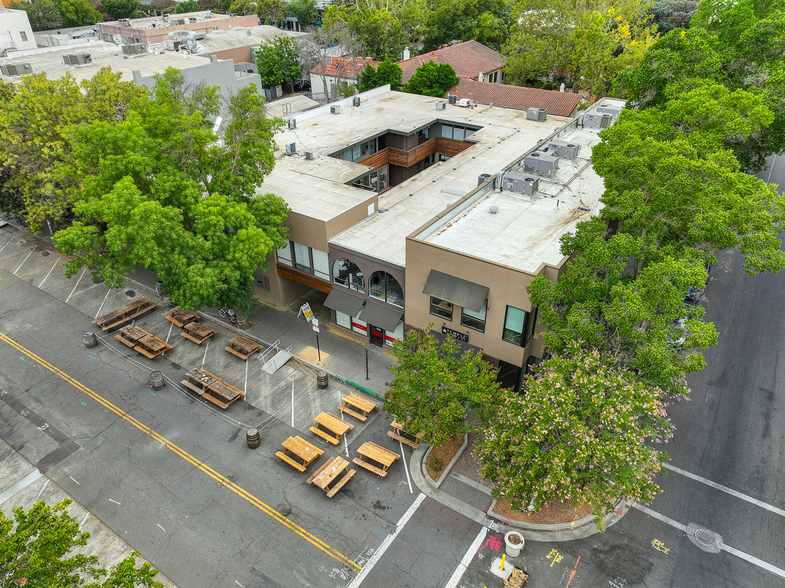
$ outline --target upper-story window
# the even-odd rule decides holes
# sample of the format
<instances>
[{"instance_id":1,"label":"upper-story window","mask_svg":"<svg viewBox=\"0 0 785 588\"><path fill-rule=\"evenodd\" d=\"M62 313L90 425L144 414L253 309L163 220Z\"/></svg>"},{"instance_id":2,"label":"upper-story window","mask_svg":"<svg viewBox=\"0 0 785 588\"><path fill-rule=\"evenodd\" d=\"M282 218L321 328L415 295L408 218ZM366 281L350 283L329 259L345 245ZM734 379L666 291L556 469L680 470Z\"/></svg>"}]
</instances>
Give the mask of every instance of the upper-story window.
<instances>
[{"instance_id":1,"label":"upper-story window","mask_svg":"<svg viewBox=\"0 0 785 588\"><path fill-rule=\"evenodd\" d=\"M345 258L334 261L333 268L333 282L344 287L363 293L365 292L365 286L364 277L358 266L352 260Z\"/></svg>"},{"instance_id":2,"label":"upper-story window","mask_svg":"<svg viewBox=\"0 0 785 588\"><path fill-rule=\"evenodd\" d=\"M369 296L399 307L404 307L404 297L402 288L394 277L384 271L375 271L371 276L369 282Z\"/></svg>"},{"instance_id":3,"label":"upper-story window","mask_svg":"<svg viewBox=\"0 0 785 588\"><path fill-rule=\"evenodd\" d=\"M486 318L487 312L487 298L483 303L479 312L475 312L469 309L465 308L462 309L461 321L461 325L483 332L485 331Z\"/></svg>"},{"instance_id":4,"label":"upper-story window","mask_svg":"<svg viewBox=\"0 0 785 588\"><path fill-rule=\"evenodd\" d=\"M277 260L279 264L294 268L302 272L307 273L324 280L329 280L329 262L327 253L296 242L290 241L280 249L277 250Z\"/></svg>"}]
</instances>

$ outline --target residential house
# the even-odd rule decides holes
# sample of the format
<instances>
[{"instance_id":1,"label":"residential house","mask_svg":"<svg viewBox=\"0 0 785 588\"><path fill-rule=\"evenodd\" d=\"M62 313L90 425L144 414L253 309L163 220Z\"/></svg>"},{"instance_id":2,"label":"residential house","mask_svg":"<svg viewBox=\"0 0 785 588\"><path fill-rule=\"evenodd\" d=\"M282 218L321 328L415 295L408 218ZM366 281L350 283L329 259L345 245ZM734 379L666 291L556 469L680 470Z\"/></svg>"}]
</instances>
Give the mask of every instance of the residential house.
<instances>
[{"instance_id":1,"label":"residential house","mask_svg":"<svg viewBox=\"0 0 785 588\"><path fill-rule=\"evenodd\" d=\"M5 56L10 52L31 49L35 49L37 46L27 13L22 10L14 10L6 8L0 8L0 55Z\"/></svg>"},{"instance_id":2,"label":"residential house","mask_svg":"<svg viewBox=\"0 0 785 588\"><path fill-rule=\"evenodd\" d=\"M373 61L370 57L360 57L356 58L332 55L326 55L322 62L312 69L310 73L312 99L326 101L332 101L339 98L339 92L342 85L356 85L360 74L368 66L378 67L378 62Z\"/></svg>"},{"instance_id":3,"label":"residential house","mask_svg":"<svg viewBox=\"0 0 785 588\"><path fill-rule=\"evenodd\" d=\"M511 108L524 111L530 108L545 109L548 114L568 117L575 116L578 104L583 96L578 94L492 83L466 79L462 79L459 83L449 90L446 96L453 95L457 100L468 99L483 105L492 105L505 108Z\"/></svg>"},{"instance_id":4,"label":"residential house","mask_svg":"<svg viewBox=\"0 0 785 588\"><path fill-rule=\"evenodd\" d=\"M428 62L432 61L438 64L445 63L453 68L460 79L474 79L481 77L486 81L496 83L503 83L504 77L502 69L504 64L500 53L489 48L474 40L453 44L445 45L440 49L433 51L399 62L403 73L401 83L406 84L420 66Z\"/></svg>"}]
</instances>

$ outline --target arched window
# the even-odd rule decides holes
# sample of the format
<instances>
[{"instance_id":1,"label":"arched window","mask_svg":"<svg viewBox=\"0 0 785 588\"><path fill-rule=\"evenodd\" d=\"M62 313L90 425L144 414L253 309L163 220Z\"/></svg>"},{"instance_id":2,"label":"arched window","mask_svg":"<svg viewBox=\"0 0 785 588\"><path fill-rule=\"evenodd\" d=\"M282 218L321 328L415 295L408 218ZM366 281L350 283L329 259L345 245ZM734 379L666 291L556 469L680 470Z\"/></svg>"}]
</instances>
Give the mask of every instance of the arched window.
<instances>
[{"instance_id":1,"label":"arched window","mask_svg":"<svg viewBox=\"0 0 785 588\"><path fill-rule=\"evenodd\" d=\"M365 292L364 278L362 273L356 264L348 258L343 258L334 262L333 267L333 282L344 287L363 293Z\"/></svg>"},{"instance_id":2,"label":"arched window","mask_svg":"<svg viewBox=\"0 0 785 588\"><path fill-rule=\"evenodd\" d=\"M370 296L396 306L404 308L404 296L402 288L394 277L384 271L376 271L371 276L369 282L369 292Z\"/></svg>"}]
</instances>

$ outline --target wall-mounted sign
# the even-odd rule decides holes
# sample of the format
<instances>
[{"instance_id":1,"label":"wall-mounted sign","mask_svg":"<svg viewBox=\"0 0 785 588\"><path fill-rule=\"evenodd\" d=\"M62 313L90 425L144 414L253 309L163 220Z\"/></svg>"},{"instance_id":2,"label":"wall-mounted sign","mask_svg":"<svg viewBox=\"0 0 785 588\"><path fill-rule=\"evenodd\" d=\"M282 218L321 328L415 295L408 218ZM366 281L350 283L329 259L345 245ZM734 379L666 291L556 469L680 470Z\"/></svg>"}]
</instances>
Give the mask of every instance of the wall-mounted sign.
<instances>
[{"instance_id":1,"label":"wall-mounted sign","mask_svg":"<svg viewBox=\"0 0 785 588\"><path fill-rule=\"evenodd\" d=\"M469 338L468 334L459 332L449 328L442 326L442 333L453 337L459 341L466 343L468 343L468 338Z\"/></svg>"}]
</instances>

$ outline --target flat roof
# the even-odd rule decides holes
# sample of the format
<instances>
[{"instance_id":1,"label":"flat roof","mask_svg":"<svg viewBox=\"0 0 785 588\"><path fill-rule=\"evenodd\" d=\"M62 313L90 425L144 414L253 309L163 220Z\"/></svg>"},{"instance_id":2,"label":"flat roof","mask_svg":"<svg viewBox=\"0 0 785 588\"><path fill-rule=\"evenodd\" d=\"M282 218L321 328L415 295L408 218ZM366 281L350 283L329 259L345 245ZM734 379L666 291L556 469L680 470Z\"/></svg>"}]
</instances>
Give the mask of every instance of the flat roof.
<instances>
[{"instance_id":1,"label":"flat roof","mask_svg":"<svg viewBox=\"0 0 785 588\"><path fill-rule=\"evenodd\" d=\"M114 72L120 72L122 81L133 81L133 71L140 71L143 77L148 77L158 73L163 73L169 66L181 70L209 64L211 60L206 56L188 56L184 53L166 52L142 54L126 60L123 56L121 46L111 43L100 41L77 47L67 46L8 59L0 59L0 63L30 63L34 74L46 73L48 79L61 79L68 71L79 82L93 77L102 67L110 66ZM88 53L91 57L91 63L83 65L65 65L62 55ZM21 81L21 76L10 77L3 76L3 81Z\"/></svg>"},{"instance_id":2,"label":"flat roof","mask_svg":"<svg viewBox=\"0 0 785 588\"><path fill-rule=\"evenodd\" d=\"M507 190L501 191L497 189L472 198L460 211L442 218L422 232L419 237L422 241L529 273L535 273L543 263L557 267L564 257L560 251L560 236L574 230L577 223L597 214L601 206L600 199L604 190L603 180L591 167L591 148L599 142L598 133L578 128L559 138L559 141L581 145L579 155L573 160L559 159L559 170L553 178L546 178L530 173L523 174L539 180L539 189L532 197Z\"/></svg>"},{"instance_id":3,"label":"flat roof","mask_svg":"<svg viewBox=\"0 0 785 588\"><path fill-rule=\"evenodd\" d=\"M408 235L474 189L480 174L495 174L572 119L551 116L544 122L526 120L526 112L486 106L467 108L449 105L443 110L435 110L440 99L378 89L361 95L361 105L353 108L351 99L340 101L340 114L330 114L330 104L295 117L296 129L284 129L275 137L280 150L288 143L296 143L297 155L288 156L278 151L276 165L260 191L271 191L285 199L294 212L326 221L375 193L343 184L373 169L367 166L334 158L329 154L388 131L409 134L437 122L481 128L470 137L475 144L447 161L438 163L379 195L379 212L330 239L331 243L400 265L405 265L405 240ZM307 161L303 155L304 150L312 151L314 158Z\"/></svg>"},{"instance_id":4,"label":"flat roof","mask_svg":"<svg viewBox=\"0 0 785 588\"><path fill-rule=\"evenodd\" d=\"M260 25L251 27L238 27L228 30L218 29L206 34L204 38L197 41L197 54L222 51L252 46L258 47L261 43L273 41L277 38L282 36L295 37L309 36L307 33L284 30L267 25Z\"/></svg>"}]
</instances>

